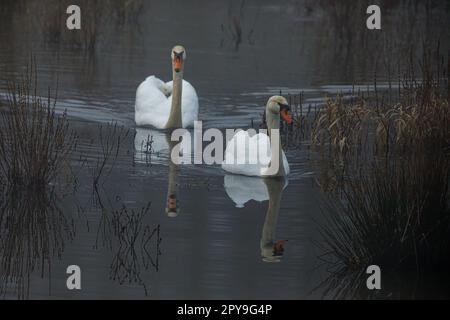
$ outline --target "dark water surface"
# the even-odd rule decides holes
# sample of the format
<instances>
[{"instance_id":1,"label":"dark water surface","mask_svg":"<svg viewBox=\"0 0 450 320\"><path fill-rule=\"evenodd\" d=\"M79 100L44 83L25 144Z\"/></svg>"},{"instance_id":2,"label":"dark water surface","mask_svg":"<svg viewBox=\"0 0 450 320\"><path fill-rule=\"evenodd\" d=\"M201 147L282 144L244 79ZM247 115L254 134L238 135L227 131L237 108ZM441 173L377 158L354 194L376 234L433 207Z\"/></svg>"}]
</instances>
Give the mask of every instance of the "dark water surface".
<instances>
[{"instance_id":1,"label":"dark water surface","mask_svg":"<svg viewBox=\"0 0 450 320\"><path fill-rule=\"evenodd\" d=\"M15 272L3 268L3 292L7 298L16 298L18 289L24 289L26 298L206 298L247 298L288 299L321 297L321 290L312 292L326 276L317 257L322 253L313 242L321 242L317 224L321 219L323 196L315 183L315 172L306 149L286 150L292 172L284 189L276 185L274 193L281 197L279 212L268 212L268 186L258 179L227 177L220 167L185 165L179 169L169 166L166 133L134 126L134 101L136 87L151 73L167 81L170 76L170 50L175 43L183 44L187 50L185 77L196 88L200 101L199 117L205 128L244 128L261 119L267 97L282 90L286 94L304 92L306 105L320 103L329 95L350 90L355 83L369 90L376 68L384 61L391 61L393 71L402 53L410 52L412 44L440 35L445 49L449 30L440 28L449 14L441 8L407 7L400 3L388 7L381 34L366 30L364 13L343 3L334 8L311 1L198 1L191 2L147 1L140 11L139 24L121 25L102 17L96 48L90 53L72 43L64 28L56 42L37 27L27 8L18 5L4 8L7 13L0 23L0 94L6 94L7 82L24 72L31 53L36 57L39 84L42 88L58 86L58 110L67 110L72 126L80 136L78 152L72 159L77 178L76 183L62 189L51 202L61 212L55 214L50 234L59 233L47 245L35 244L39 250L52 252L52 258L22 263L33 268L23 268ZM83 164L82 158L95 158L101 152L97 145L98 125L116 121L130 130L114 167L97 191L93 190L89 165ZM284 254L276 259L267 259L261 247L268 234L276 240L287 240ZM66 287L66 268L74 263L82 269L82 291L69 291ZM115 213L125 205L129 213L150 203L150 211L141 218L121 215L123 233L114 233ZM170 182L177 184L180 211L177 217L169 217L165 209ZM154 146L159 151L149 162L139 145L148 136L153 136ZM387 86L390 76L384 69L377 75L380 87ZM27 211L13 203L2 206L2 210ZM3 262L19 254L7 256L2 252ZM64 6L60 18L65 19ZM21 240L27 242L26 233Z\"/></svg>"}]
</instances>

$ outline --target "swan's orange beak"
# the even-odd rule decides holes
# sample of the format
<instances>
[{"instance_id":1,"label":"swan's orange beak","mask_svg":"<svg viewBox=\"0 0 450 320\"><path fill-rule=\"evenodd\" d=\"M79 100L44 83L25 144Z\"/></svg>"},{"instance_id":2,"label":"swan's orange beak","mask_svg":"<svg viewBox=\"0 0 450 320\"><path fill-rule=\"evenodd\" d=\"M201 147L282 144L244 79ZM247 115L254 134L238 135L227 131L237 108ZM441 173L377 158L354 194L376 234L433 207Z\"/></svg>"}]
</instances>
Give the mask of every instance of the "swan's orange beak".
<instances>
[{"instance_id":1,"label":"swan's orange beak","mask_svg":"<svg viewBox=\"0 0 450 320\"><path fill-rule=\"evenodd\" d=\"M280 114L281 118L289 124L291 124L293 121L292 116L290 113L290 107L287 105L280 105Z\"/></svg>"},{"instance_id":2,"label":"swan's orange beak","mask_svg":"<svg viewBox=\"0 0 450 320\"><path fill-rule=\"evenodd\" d=\"M173 67L175 71L175 72L179 73L182 68L183 64L183 59L179 56L178 56L174 58L173 63Z\"/></svg>"}]
</instances>

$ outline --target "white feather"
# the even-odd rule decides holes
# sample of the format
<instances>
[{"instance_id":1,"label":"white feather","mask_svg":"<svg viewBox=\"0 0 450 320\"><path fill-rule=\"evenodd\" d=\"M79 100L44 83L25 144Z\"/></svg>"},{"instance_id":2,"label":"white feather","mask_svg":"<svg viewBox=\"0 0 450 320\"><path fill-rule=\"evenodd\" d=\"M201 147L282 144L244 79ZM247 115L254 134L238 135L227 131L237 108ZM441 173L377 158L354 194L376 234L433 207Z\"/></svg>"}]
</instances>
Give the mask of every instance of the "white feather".
<instances>
[{"instance_id":1,"label":"white feather","mask_svg":"<svg viewBox=\"0 0 450 320\"><path fill-rule=\"evenodd\" d=\"M138 126L142 126L149 125L159 129L164 129L168 121L170 113L172 100L172 81L165 83L154 76L150 76L138 86L136 94L135 111L135 121ZM193 86L188 82L183 79L181 109L182 107L182 128L191 127L198 118L198 99L197 94Z\"/></svg>"},{"instance_id":2,"label":"white feather","mask_svg":"<svg viewBox=\"0 0 450 320\"><path fill-rule=\"evenodd\" d=\"M248 131L239 130L227 144L225 151L225 156L222 165L222 169L231 173L249 176L264 176L264 173L268 166L271 157L270 140L269 136L264 133L259 133L252 136L249 135ZM282 150L283 164L287 175L290 171L288 162L283 150Z\"/></svg>"}]
</instances>

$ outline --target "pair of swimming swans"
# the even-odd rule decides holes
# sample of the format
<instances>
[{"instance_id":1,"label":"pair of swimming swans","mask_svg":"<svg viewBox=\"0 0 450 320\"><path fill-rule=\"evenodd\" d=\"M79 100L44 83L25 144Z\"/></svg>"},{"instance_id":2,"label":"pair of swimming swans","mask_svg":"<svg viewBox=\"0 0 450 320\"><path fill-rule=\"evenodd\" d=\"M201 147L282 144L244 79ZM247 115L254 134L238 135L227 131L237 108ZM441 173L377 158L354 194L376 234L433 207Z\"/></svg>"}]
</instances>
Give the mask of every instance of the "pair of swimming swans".
<instances>
[{"instance_id":1,"label":"pair of swimming swans","mask_svg":"<svg viewBox=\"0 0 450 320\"><path fill-rule=\"evenodd\" d=\"M252 135L250 131L238 131L227 144L225 151L225 159L221 166L224 170L237 175L225 175L224 180L225 191L238 207L243 207L245 203L251 200L262 201L269 201L260 244L261 254L265 262L278 262L283 254L285 240L276 240L275 236L282 192L288 183L285 177L290 173L289 165L285 155L281 148L281 143L279 134L272 139L272 131L280 128L280 118L288 123L292 122L287 101L283 96L272 96L266 104L266 121L269 135L262 133ZM135 121L138 126L152 126L158 129L171 129L192 127L198 116L198 98L195 90L191 84L183 79L184 63L186 59L186 50L181 46L175 46L171 51L173 80L166 83L154 76L149 77L137 88L135 111ZM176 217L180 210L178 200L178 181L179 167L169 160L169 179L167 195L166 212L169 217ZM267 148L266 156L270 159L270 163L277 162L278 166L274 172L268 173L267 166L263 165L259 159L261 146ZM143 145L149 143L150 136L147 132L138 130L135 140L135 148L142 151ZM166 133L166 143L169 147L168 154L172 154L175 144ZM279 147L274 151L271 142L275 142ZM260 179L253 177L245 177L241 175L269 178L273 179Z\"/></svg>"},{"instance_id":2,"label":"pair of swimming swans","mask_svg":"<svg viewBox=\"0 0 450 320\"><path fill-rule=\"evenodd\" d=\"M152 126L158 129L171 129L192 127L198 116L198 96L193 86L183 79L184 67L187 55L184 47L177 45L172 49L171 53L173 80L166 83L154 76L149 77L139 85L136 93L135 114L135 121L138 126ZM268 99L266 107L266 121L269 134L261 133L252 135L249 131L239 130L227 144L225 151L225 157L222 167L225 171L235 174L266 177L285 176L289 174L289 165L281 145L280 136L271 139L273 130L280 129L280 118L291 124L292 119L289 113L289 107L285 98L281 96L274 96ZM259 158L261 146L267 147L266 156L270 158L270 164L277 163L276 169L272 172L267 171L267 164L263 164ZM275 150L271 140L276 142L277 149Z\"/></svg>"}]
</instances>

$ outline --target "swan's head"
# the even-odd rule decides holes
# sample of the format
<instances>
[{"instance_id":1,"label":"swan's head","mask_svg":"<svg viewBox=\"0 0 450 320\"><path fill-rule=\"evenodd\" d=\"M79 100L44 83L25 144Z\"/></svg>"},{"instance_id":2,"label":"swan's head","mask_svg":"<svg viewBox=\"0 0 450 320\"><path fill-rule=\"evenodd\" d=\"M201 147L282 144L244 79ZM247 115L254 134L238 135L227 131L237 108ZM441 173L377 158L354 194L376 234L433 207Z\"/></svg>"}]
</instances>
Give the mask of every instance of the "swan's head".
<instances>
[{"instance_id":1,"label":"swan's head","mask_svg":"<svg viewBox=\"0 0 450 320\"><path fill-rule=\"evenodd\" d=\"M282 96L273 96L269 98L267 105L268 110L271 112L279 114L280 118L290 124L293 122L292 116L290 113L290 107L286 99Z\"/></svg>"},{"instance_id":2,"label":"swan's head","mask_svg":"<svg viewBox=\"0 0 450 320\"><path fill-rule=\"evenodd\" d=\"M178 73L178 72L182 71L184 66L184 62L186 59L186 51L184 47L180 45L177 45L172 49L171 54L172 63L174 71Z\"/></svg>"}]
</instances>

